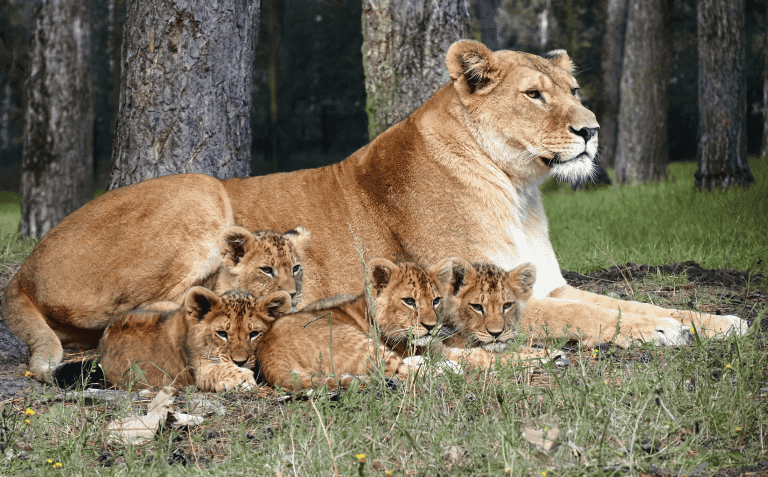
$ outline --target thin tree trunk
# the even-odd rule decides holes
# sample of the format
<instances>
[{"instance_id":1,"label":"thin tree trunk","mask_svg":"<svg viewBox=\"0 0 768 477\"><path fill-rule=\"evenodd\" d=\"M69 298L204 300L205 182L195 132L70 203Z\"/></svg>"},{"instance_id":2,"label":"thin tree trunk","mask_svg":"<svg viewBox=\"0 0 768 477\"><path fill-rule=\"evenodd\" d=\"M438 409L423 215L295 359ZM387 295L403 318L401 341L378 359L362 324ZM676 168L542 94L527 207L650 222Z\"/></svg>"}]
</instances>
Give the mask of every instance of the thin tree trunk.
<instances>
[{"instance_id":1,"label":"thin tree trunk","mask_svg":"<svg viewBox=\"0 0 768 477\"><path fill-rule=\"evenodd\" d=\"M499 0L478 0L476 6L476 10L478 14L478 18L480 25L481 41L489 48L495 52L499 47L498 30L496 20L497 11L499 4Z\"/></svg>"},{"instance_id":2,"label":"thin tree trunk","mask_svg":"<svg viewBox=\"0 0 768 477\"><path fill-rule=\"evenodd\" d=\"M22 213L20 229L21 235L41 237L62 219L85 203L91 197L93 149L93 94L90 68L91 54L91 22L88 2L81 0L42 0L37 8L30 50L30 60L25 87L25 125L22 164Z\"/></svg>"},{"instance_id":3,"label":"thin tree trunk","mask_svg":"<svg viewBox=\"0 0 768 477\"><path fill-rule=\"evenodd\" d=\"M746 115L747 111L745 65L746 45L744 36L745 22L745 9L744 0L698 0L698 19L699 81L698 79L700 136L698 151L698 166L695 179L696 187L727 187L733 185L746 185L754 181L747 159Z\"/></svg>"},{"instance_id":4,"label":"thin tree trunk","mask_svg":"<svg viewBox=\"0 0 768 477\"><path fill-rule=\"evenodd\" d=\"M599 140L599 157L603 166L611 168L614 164L618 131L618 116L620 101L620 90L628 5L628 0L607 0L606 13L606 32L603 38L601 57L601 70L602 86L596 109L596 114L600 125Z\"/></svg>"},{"instance_id":5,"label":"thin tree trunk","mask_svg":"<svg viewBox=\"0 0 768 477\"><path fill-rule=\"evenodd\" d=\"M248 176L250 170L251 148L250 110L255 38L254 34L258 23L259 2L243 0L221 0L217 2L197 2L189 0L147 0L128 3L122 50L122 75L118 117L112 155L114 163L109 185L111 189L162 175L198 172L221 178Z\"/></svg>"},{"instance_id":6,"label":"thin tree trunk","mask_svg":"<svg viewBox=\"0 0 768 477\"><path fill-rule=\"evenodd\" d=\"M465 0L422 0L411 2L404 0L363 0L363 44L369 128L369 138L373 139L391 125L401 120L430 97L435 91L449 80L445 64L445 54L452 43L463 38L468 38L470 33L468 8Z\"/></svg>"},{"instance_id":7,"label":"thin tree trunk","mask_svg":"<svg viewBox=\"0 0 768 477\"><path fill-rule=\"evenodd\" d=\"M670 5L668 0L629 0L620 89L619 128L617 138L615 169L617 182L623 184L664 178L667 174L668 152L667 148L668 96L672 62L671 30L669 25Z\"/></svg>"},{"instance_id":8,"label":"thin tree trunk","mask_svg":"<svg viewBox=\"0 0 768 477\"><path fill-rule=\"evenodd\" d=\"M763 121L764 125L760 155L764 157L768 156L768 28L766 28L765 37L763 41L764 49L764 85L763 94L764 98L763 107Z\"/></svg>"}]
</instances>

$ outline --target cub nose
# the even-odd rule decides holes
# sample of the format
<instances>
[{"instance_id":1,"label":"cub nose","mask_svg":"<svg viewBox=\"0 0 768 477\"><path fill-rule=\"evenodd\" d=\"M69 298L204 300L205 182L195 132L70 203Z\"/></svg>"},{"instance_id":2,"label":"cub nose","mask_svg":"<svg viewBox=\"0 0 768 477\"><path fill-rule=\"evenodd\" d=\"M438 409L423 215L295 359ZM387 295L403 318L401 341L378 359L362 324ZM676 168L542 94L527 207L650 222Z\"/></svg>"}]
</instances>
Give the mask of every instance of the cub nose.
<instances>
[{"instance_id":1,"label":"cub nose","mask_svg":"<svg viewBox=\"0 0 768 477\"><path fill-rule=\"evenodd\" d=\"M498 339L501 334L503 333L503 329L498 331L492 331L487 329L487 331L494 339Z\"/></svg>"},{"instance_id":2,"label":"cub nose","mask_svg":"<svg viewBox=\"0 0 768 477\"><path fill-rule=\"evenodd\" d=\"M241 367L242 367L246 364L247 360L241 360L243 361L235 360L233 358L233 362L236 366Z\"/></svg>"},{"instance_id":3,"label":"cub nose","mask_svg":"<svg viewBox=\"0 0 768 477\"><path fill-rule=\"evenodd\" d=\"M598 133L599 127L584 127L576 131L573 127L569 126L569 131L574 134L583 138L584 138L585 144Z\"/></svg>"},{"instance_id":4,"label":"cub nose","mask_svg":"<svg viewBox=\"0 0 768 477\"><path fill-rule=\"evenodd\" d=\"M428 323L421 322L421 325L427 330L427 334L429 334L431 331L436 325L436 323L430 324L426 324Z\"/></svg>"}]
</instances>

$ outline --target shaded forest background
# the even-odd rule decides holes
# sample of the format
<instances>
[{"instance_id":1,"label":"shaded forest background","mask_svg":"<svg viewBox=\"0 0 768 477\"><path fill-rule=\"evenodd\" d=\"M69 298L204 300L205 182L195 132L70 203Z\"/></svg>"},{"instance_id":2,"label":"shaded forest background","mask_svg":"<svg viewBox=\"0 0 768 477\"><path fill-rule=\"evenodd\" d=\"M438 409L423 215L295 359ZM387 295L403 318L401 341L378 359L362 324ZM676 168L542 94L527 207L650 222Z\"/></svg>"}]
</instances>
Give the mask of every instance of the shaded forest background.
<instances>
[{"instance_id":1,"label":"shaded forest background","mask_svg":"<svg viewBox=\"0 0 768 477\"><path fill-rule=\"evenodd\" d=\"M361 0L274 0L263 2L254 70L253 108L251 118L253 137L251 171L253 175L319 166L337 162L369 141L362 51ZM473 0L469 2L473 37L495 49L515 49L539 54L559 47L567 50L577 66L582 99L586 106L600 114L596 102L601 86L600 61L605 28L606 2L581 0ZM18 192L21 168L23 115L22 93L35 0L0 0L0 190ZM694 160L696 155L699 125L697 97L698 66L696 0L674 0L671 18L674 55L669 95L668 148L670 160ZM93 178L97 189L105 189L111 167L113 127L119 75L115 75L115 52L119 52L126 0L111 0L102 2L92 1L92 70L95 101ZM766 28L766 1L746 0L747 139L749 153L759 154L763 131L763 89ZM277 102L276 126L270 124L269 67L275 67ZM268 34L276 38L276 48L270 56Z\"/></svg>"}]
</instances>

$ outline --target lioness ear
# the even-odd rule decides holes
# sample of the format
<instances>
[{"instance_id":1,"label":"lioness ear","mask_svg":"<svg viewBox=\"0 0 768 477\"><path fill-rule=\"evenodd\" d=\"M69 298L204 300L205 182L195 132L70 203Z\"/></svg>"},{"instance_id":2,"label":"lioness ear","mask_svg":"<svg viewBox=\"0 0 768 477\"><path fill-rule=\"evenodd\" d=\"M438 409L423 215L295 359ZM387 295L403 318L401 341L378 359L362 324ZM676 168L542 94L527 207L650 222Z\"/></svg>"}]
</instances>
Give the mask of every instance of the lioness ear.
<instances>
[{"instance_id":1,"label":"lioness ear","mask_svg":"<svg viewBox=\"0 0 768 477\"><path fill-rule=\"evenodd\" d=\"M218 246L226 260L230 261L233 266L238 264L248 250L252 247L255 242L254 235L242 227L234 226L230 226L221 232L218 238Z\"/></svg>"},{"instance_id":2,"label":"lioness ear","mask_svg":"<svg viewBox=\"0 0 768 477\"><path fill-rule=\"evenodd\" d=\"M259 301L259 309L261 312L262 317L267 317L272 318L272 321L289 313L292 307L290 294L285 291L277 291L266 296Z\"/></svg>"},{"instance_id":3,"label":"lioness ear","mask_svg":"<svg viewBox=\"0 0 768 477\"><path fill-rule=\"evenodd\" d=\"M292 245L298 255L303 256L311 236L308 230L300 226L288 231L283 234L283 235Z\"/></svg>"},{"instance_id":4,"label":"lioness ear","mask_svg":"<svg viewBox=\"0 0 768 477\"><path fill-rule=\"evenodd\" d=\"M500 74L492 51L481 43L469 40L461 40L451 45L446 56L446 66L456 89L461 95L470 95L476 92L490 90L498 81Z\"/></svg>"},{"instance_id":5,"label":"lioness ear","mask_svg":"<svg viewBox=\"0 0 768 477\"><path fill-rule=\"evenodd\" d=\"M544 58L547 59L555 65L559 67L564 70L570 74L573 74L574 66L566 51L562 49L558 49L549 52L544 55Z\"/></svg>"},{"instance_id":6,"label":"lioness ear","mask_svg":"<svg viewBox=\"0 0 768 477\"><path fill-rule=\"evenodd\" d=\"M206 316L214 306L221 304L221 299L212 291L203 287L197 286L190 289L185 296L184 306L186 314L195 318L200 321L204 320Z\"/></svg>"},{"instance_id":7,"label":"lioness ear","mask_svg":"<svg viewBox=\"0 0 768 477\"><path fill-rule=\"evenodd\" d=\"M387 259L381 258L376 258L368 263L369 274L368 279L371 285L374 296L378 296L388 284L393 272L399 268L399 267Z\"/></svg>"},{"instance_id":8,"label":"lioness ear","mask_svg":"<svg viewBox=\"0 0 768 477\"><path fill-rule=\"evenodd\" d=\"M525 263L520 265L510 272L509 273L509 279L514 283L520 287L520 293L525 296L520 297L526 300L532 291L532 288L536 280L536 267L531 263Z\"/></svg>"}]
</instances>

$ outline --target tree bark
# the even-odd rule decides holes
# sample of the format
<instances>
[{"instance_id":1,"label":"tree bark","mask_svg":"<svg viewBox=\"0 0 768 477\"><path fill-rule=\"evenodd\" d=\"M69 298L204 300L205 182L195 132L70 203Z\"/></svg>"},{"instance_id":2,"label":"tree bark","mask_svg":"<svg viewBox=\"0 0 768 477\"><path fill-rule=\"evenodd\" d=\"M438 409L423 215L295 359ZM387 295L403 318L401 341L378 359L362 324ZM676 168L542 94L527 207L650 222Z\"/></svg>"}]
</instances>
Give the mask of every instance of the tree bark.
<instances>
[{"instance_id":1,"label":"tree bark","mask_svg":"<svg viewBox=\"0 0 768 477\"><path fill-rule=\"evenodd\" d=\"M596 113L600 127L599 137L600 149L599 157L603 166L610 167L614 166L618 131L618 117L620 102L620 90L628 5L628 0L607 0L606 13L606 32L603 38L601 57L601 69L602 87L596 106Z\"/></svg>"},{"instance_id":2,"label":"tree bark","mask_svg":"<svg viewBox=\"0 0 768 477\"><path fill-rule=\"evenodd\" d=\"M42 0L37 8L30 50L30 58L24 93L25 111L24 139L22 161L22 213L20 229L21 236L41 237L62 219L89 200L92 187L93 139L93 94L90 68L91 56L91 19L87 1L79 0Z\"/></svg>"},{"instance_id":3,"label":"tree bark","mask_svg":"<svg viewBox=\"0 0 768 477\"><path fill-rule=\"evenodd\" d=\"M764 48L764 83L763 94L764 98L763 107L763 120L764 126L761 146L760 155L764 157L768 156L768 26L765 32L765 37L763 41Z\"/></svg>"},{"instance_id":4,"label":"tree bark","mask_svg":"<svg viewBox=\"0 0 768 477\"><path fill-rule=\"evenodd\" d=\"M499 7L500 0L478 0L476 4L476 11L480 26L481 42L493 51L499 50L499 45L498 30L496 22L497 11Z\"/></svg>"},{"instance_id":5,"label":"tree bark","mask_svg":"<svg viewBox=\"0 0 768 477\"><path fill-rule=\"evenodd\" d=\"M660 179L666 177L668 160L667 139L668 95L672 61L672 40L669 22L670 14L669 0L629 0L620 89L619 119L615 163L615 174L617 182L621 184Z\"/></svg>"},{"instance_id":6,"label":"tree bark","mask_svg":"<svg viewBox=\"0 0 768 477\"><path fill-rule=\"evenodd\" d=\"M470 35L468 7L465 0L421 0L413 2L402 0L363 0L363 43L369 136L371 140L393 124L404 118L425 101L440 87L449 80L445 62L445 54L452 43Z\"/></svg>"},{"instance_id":7,"label":"tree bark","mask_svg":"<svg viewBox=\"0 0 768 477\"><path fill-rule=\"evenodd\" d=\"M118 116L112 154L114 164L109 185L111 189L159 176L181 173L205 173L222 179L247 176L250 172L251 144L250 114L255 35L258 23L259 3L245 0L221 0L217 2L197 2L189 0L148 0L128 3L122 50L122 74Z\"/></svg>"},{"instance_id":8,"label":"tree bark","mask_svg":"<svg viewBox=\"0 0 768 477\"><path fill-rule=\"evenodd\" d=\"M754 181L747 159L746 113L747 107L745 66L746 44L744 36L745 22L745 9L744 0L698 0L698 25L699 77L698 81L700 138L697 155L698 161L695 183L698 188L727 187L733 185L746 185Z\"/></svg>"}]
</instances>

